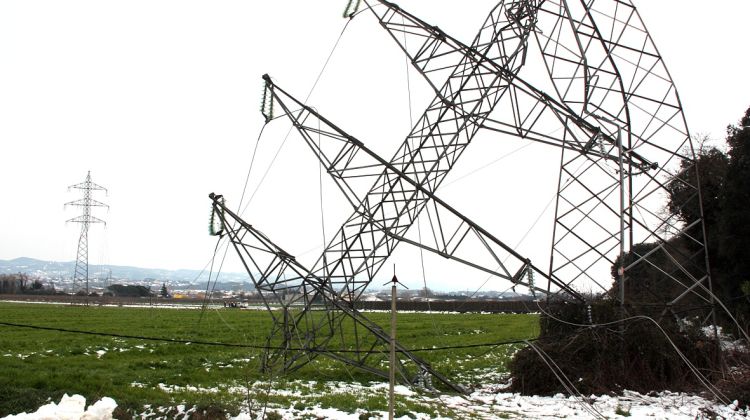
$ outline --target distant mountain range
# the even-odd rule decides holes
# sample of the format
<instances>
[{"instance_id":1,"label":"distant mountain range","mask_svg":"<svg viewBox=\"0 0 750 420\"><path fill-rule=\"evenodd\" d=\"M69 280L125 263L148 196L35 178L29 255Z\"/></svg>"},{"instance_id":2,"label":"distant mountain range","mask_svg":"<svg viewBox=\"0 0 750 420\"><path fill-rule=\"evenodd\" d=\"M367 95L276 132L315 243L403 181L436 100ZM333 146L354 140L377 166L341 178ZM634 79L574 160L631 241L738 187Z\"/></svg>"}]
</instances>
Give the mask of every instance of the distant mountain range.
<instances>
[{"instance_id":1,"label":"distant mountain range","mask_svg":"<svg viewBox=\"0 0 750 420\"><path fill-rule=\"evenodd\" d=\"M89 265L90 279L104 279L108 277L110 269L113 281L124 281L129 283L152 282L157 281L172 284L178 283L187 284L205 285L208 275L204 272L201 276L201 271L184 269L176 270L157 269L111 265L104 266L98 265ZM24 273L41 278L54 280L71 278L75 267L75 261L60 262L40 260L25 257L8 260L0 260L0 274ZM222 272L220 278L221 283L250 283L247 273L234 273Z\"/></svg>"},{"instance_id":2,"label":"distant mountain range","mask_svg":"<svg viewBox=\"0 0 750 420\"><path fill-rule=\"evenodd\" d=\"M111 283L147 285L158 288L162 283L166 283L170 288L181 289L205 289L209 273L186 269L174 270L144 268L128 266L111 266L89 265L90 279L103 288L108 283L107 279L111 270ZM24 273L51 282L58 286L72 283L72 277L75 267L75 261L62 262L48 261L22 257L10 260L0 260L0 274L7 274ZM240 273L222 272L215 286L215 290L236 291L252 291L254 287L250 279L246 273ZM508 299L531 298L531 296L508 291L500 292L489 290L485 290L480 293L468 291L451 291L440 294L440 298L455 297L486 299ZM371 289L367 292L371 294L383 293L388 294L391 289L385 288L381 290ZM408 291L401 291L402 295L417 295L422 292L418 289ZM212 288L214 288L212 275Z\"/></svg>"}]
</instances>

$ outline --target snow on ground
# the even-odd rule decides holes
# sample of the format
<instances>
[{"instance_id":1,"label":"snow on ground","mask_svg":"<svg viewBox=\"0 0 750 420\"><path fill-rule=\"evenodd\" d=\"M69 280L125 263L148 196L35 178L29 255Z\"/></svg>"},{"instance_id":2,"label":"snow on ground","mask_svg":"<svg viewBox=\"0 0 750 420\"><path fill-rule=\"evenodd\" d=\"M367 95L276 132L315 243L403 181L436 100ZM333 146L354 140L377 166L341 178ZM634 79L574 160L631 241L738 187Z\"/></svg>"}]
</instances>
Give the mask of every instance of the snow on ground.
<instances>
[{"instance_id":1,"label":"snow on ground","mask_svg":"<svg viewBox=\"0 0 750 420\"><path fill-rule=\"evenodd\" d=\"M612 419L658 419L681 420L709 418L728 419L750 419L750 410L736 407L736 403L728 405L716 404L699 396L669 392L647 395L627 391L621 396L589 396L586 403L561 394L551 397L527 396L503 392L501 385L486 385L467 396L447 395L433 395L417 392L402 386L396 386L397 403L411 402L421 406L442 407L441 412L451 413L438 418L429 413L414 412L397 418L403 420L414 418L419 420L436 419L583 419L607 418ZM41 407L34 413L23 413L6 417L1 420L110 420L117 403L112 399L106 397L85 409L85 398L79 395L69 396L65 395L58 404L51 403ZM317 405L301 408L297 403L287 407L269 406L264 409L256 405L252 410L243 410L231 420L249 420L273 412L285 419L312 418L338 420L359 420L364 413L369 418L388 418L385 411L366 411L361 409L351 412ZM368 385L327 382L323 388L314 382L294 382L296 390L278 389L270 391L275 395L315 397L307 391L317 389L319 393L373 393L384 394L388 387L386 383L373 383ZM145 405L146 411L136 416L142 418L187 418L196 408L180 405L168 410L163 407ZM229 387L232 392L247 392L243 387ZM174 388L160 383L158 387L174 392ZM209 392L216 392L215 388L205 390ZM190 386L198 392L203 389Z\"/></svg>"},{"instance_id":2,"label":"snow on ground","mask_svg":"<svg viewBox=\"0 0 750 420\"><path fill-rule=\"evenodd\" d=\"M699 396L669 392L647 395L627 391L621 396L589 396L586 402L561 394L551 397L529 396L503 392L504 385L487 385L467 396L447 395L432 396L412 391L402 386L396 387L397 401L406 401L443 408L442 412L451 412L447 416L435 417L428 413L411 412L411 416L401 416L403 420L415 418L419 420L434 419L582 419L608 418L689 420L706 418L731 419L750 419L750 410L738 408L736 402L729 405L717 404ZM315 418L342 420L358 420L362 414L368 413L369 418L389 418L385 411L366 411L360 409L353 413L322 407L318 405L301 410L293 406L287 407L267 407L265 411L273 411L284 419ZM368 386L340 383L334 388L328 388L325 392L361 394L367 392L387 391L387 383L378 383ZM262 409L255 408L251 413L245 410L231 420L248 420L262 413ZM299 393L280 390L271 393L294 395Z\"/></svg>"},{"instance_id":3,"label":"snow on ground","mask_svg":"<svg viewBox=\"0 0 750 420\"><path fill-rule=\"evenodd\" d=\"M718 334L720 343L722 350L741 351L747 351L747 342L741 338L736 340L731 336L724 333L721 326L708 325L701 328L701 330L706 337L712 339Z\"/></svg>"},{"instance_id":4,"label":"snow on ground","mask_svg":"<svg viewBox=\"0 0 750 420\"><path fill-rule=\"evenodd\" d=\"M582 419L592 419L602 416L606 418L621 418L628 417L636 419L646 418L665 419L684 419L711 418L713 413L725 419L746 418L750 413L746 410L739 410L735 403L728 406L713 403L701 397L681 393L663 392L651 396L628 391L621 396L589 396L585 402L573 397L560 394L552 397L522 396L518 394L489 392L481 390L471 394L469 398L451 397L447 403L460 409L489 414L487 418L492 418L499 413L503 413L509 418L529 418L548 419L559 418Z\"/></svg>"},{"instance_id":5,"label":"snow on ground","mask_svg":"<svg viewBox=\"0 0 750 420\"><path fill-rule=\"evenodd\" d=\"M72 396L65 394L61 399L58 405L53 402L40 407L35 413L23 413L7 416L1 420L111 420L113 411L117 407L117 403L111 398L105 397L85 409L86 405L86 401L83 396L76 394Z\"/></svg>"}]
</instances>

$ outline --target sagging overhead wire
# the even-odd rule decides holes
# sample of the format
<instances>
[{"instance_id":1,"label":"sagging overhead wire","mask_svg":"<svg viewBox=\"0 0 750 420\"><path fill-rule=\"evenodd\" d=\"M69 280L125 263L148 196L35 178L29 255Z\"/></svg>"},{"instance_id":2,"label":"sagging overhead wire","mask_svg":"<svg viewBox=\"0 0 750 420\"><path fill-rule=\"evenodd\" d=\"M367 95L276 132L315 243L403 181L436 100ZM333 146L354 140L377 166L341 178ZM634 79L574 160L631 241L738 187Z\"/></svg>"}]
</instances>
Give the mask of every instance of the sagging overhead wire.
<instances>
[{"instance_id":1,"label":"sagging overhead wire","mask_svg":"<svg viewBox=\"0 0 750 420\"><path fill-rule=\"evenodd\" d=\"M267 85L264 81L260 110L265 119L265 122L260 131L252 154L249 168L246 177L237 211L241 216L245 212L263 183L279 155L293 128L290 127L281 143L275 153L269 165L264 172L259 182L244 207L242 207L259 146L264 131L267 124L274 119L274 101L273 96L269 90ZM341 31L323 65L305 100L306 103L320 80L352 19L348 19ZM223 236L217 242L223 242L223 253L221 262L214 281L214 289L216 284L228 252L228 242L225 242ZM212 267L219 248L219 243L217 244L210 262ZM355 9L349 17L353 18L359 5L358 0ZM207 285L207 297L211 281L211 271Z\"/></svg>"},{"instance_id":2,"label":"sagging overhead wire","mask_svg":"<svg viewBox=\"0 0 750 420\"><path fill-rule=\"evenodd\" d=\"M216 285L227 254L229 249L229 242L222 233L220 227L215 226L216 222L216 208L212 206L211 214L209 224L209 233L210 235L219 237L212 255L201 273L201 275L210 264L209 274L202 311L197 324L201 322L211 296L215 290ZM261 128L252 151L250 164L246 176L237 210L240 210L246 194L247 188L254 164L257 155L257 151L265 129L268 123L268 116L266 121ZM220 247L223 247L223 254L220 266L214 279L213 287L211 287L211 281L215 259ZM261 113L266 105L266 92L264 89ZM272 113L273 106L272 95L271 97L269 116ZM222 196L221 203L226 202ZM236 225L232 225L233 230Z\"/></svg>"},{"instance_id":3,"label":"sagging overhead wire","mask_svg":"<svg viewBox=\"0 0 750 420\"><path fill-rule=\"evenodd\" d=\"M321 219L322 247L324 249L326 249L327 244L325 222L325 212L324 208L323 187L323 176L324 166L322 162L319 162L318 168L319 194L320 213ZM324 252L322 256L323 265L322 263L323 270L327 270L328 265L327 262L326 253ZM320 150L321 146L320 120L318 120L318 147ZM327 275L327 273L325 272L322 274Z\"/></svg>"},{"instance_id":4,"label":"sagging overhead wire","mask_svg":"<svg viewBox=\"0 0 750 420\"><path fill-rule=\"evenodd\" d=\"M529 227L519 241L515 245L514 249L516 249L526 240L528 236L538 224L549 209L552 203L556 200L559 193L555 192L542 210L537 216L533 223ZM493 275L489 275L477 289L470 295L469 299L473 298L488 282L492 279ZM520 150L519 148L484 166L478 169L479 170L486 168L486 167L496 163L501 159L507 157ZM566 184L561 188L565 188L573 182L574 176L571 176L567 178L563 184ZM516 283L511 285L501 293L504 293L516 287ZM582 169L583 165L582 164L572 172L575 174ZM464 176L472 175L470 173ZM507 261L507 257L503 262Z\"/></svg>"},{"instance_id":5,"label":"sagging overhead wire","mask_svg":"<svg viewBox=\"0 0 750 420\"><path fill-rule=\"evenodd\" d=\"M526 148L530 146L535 143L528 142L512 150L489 162L466 173L455 179L453 179L443 185L443 188L445 188L460 181L461 180L487 168L496 164L505 159Z\"/></svg>"},{"instance_id":6,"label":"sagging overhead wire","mask_svg":"<svg viewBox=\"0 0 750 420\"><path fill-rule=\"evenodd\" d=\"M655 325L658 330L662 333L667 341L682 360L703 386L710 392L720 401L724 404L730 404L729 398L713 385L684 354L674 342L669 335L659 323L651 317L644 315L636 315L617 320L604 323L588 324L580 324L560 319L542 308L537 301L535 302L540 312L552 319L558 322L572 326L584 328L603 327L641 320L645 320Z\"/></svg>"},{"instance_id":7,"label":"sagging overhead wire","mask_svg":"<svg viewBox=\"0 0 750 420\"><path fill-rule=\"evenodd\" d=\"M289 137L294 127L290 127L281 143L274 154L272 159L243 208L243 203L256 157L258 148L264 131L269 122L275 119L274 115L274 103L273 94L269 91L268 84L264 81L260 110L265 119L265 122L260 131L252 154L250 163L237 211L239 215L243 215L252 202L260 188L263 184ZM206 304L209 300L214 291L229 249L228 243L222 235L217 242L217 245L211 258L211 268L206 290ZM306 104L322 77L329 63L352 19L358 13L356 9L358 9L360 1L358 0L353 11L351 12L347 21L344 25L304 101L305 105ZM220 243L223 243L223 251L222 258L215 276L213 287L211 287L211 278L213 271L214 260L219 250ZM351 5L347 5L348 11ZM206 307L204 303L204 312Z\"/></svg>"},{"instance_id":8,"label":"sagging overhead wire","mask_svg":"<svg viewBox=\"0 0 750 420\"><path fill-rule=\"evenodd\" d=\"M525 342L529 347L533 349L560 383L565 388L569 395L573 396L580 405L593 416L602 419L606 419L606 417L585 400L580 392L550 356L540 348L530 342Z\"/></svg>"},{"instance_id":9,"label":"sagging overhead wire","mask_svg":"<svg viewBox=\"0 0 750 420\"><path fill-rule=\"evenodd\" d=\"M13 327L76 334L139 340L166 342L178 344L190 344L212 346L245 348L263 350L279 350L300 351L316 353L361 353L361 351L353 349L332 349L298 348L283 346L277 346L246 344L184 339L134 335L82 330L15 323L0 321L0 325L8 327ZM399 349L396 351L401 353L410 352L430 352L461 349L468 349L488 347L497 347L503 345L508 345L525 343L529 341L534 341L537 339L520 339L518 340L510 340L495 342L436 347L427 348L405 349Z\"/></svg>"},{"instance_id":10,"label":"sagging overhead wire","mask_svg":"<svg viewBox=\"0 0 750 420\"><path fill-rule=\"evenodd\" d=\"M278 157L283 147L287 141L294 127L290 127L273 156L270 163L261 177L259 182L242 210L237 212L242 217L262 185ZM324 63L303 103L306 104L317 86L329 64L343 37L352 19L348 19L344 25ZM273 96L268 92L264 81L264 88L262 104L263 114L266 119L266 124L274 119L272 114L273 108ZM272 98L270 100L266 99L268 95ZM269 106L266 108L266 103Z\"/></svg>"},{"instance_id":11,"label":"sagging overhead wire","mask_svg":"<svg viewBox=\"0 0 750 420\"><path fill-rule=\"evenodd\" d=\"M413 115L412 96L410 76L410 69L411 67L408 55L405 55L405 69L408 103L408 112L410 129L414 128ZM425 296L429 313L432 314L432 310L428 293L428 287L426 277L426 273L423 248L419 247L421 271ZM422 243L422 238L421 221L417 218L416 223L419 243ZM437 333L441 332L433 316L430 317L433 329ZM404 47L407 48L407 41L406 34L404 31L403 36ZM402 15L402 22L405 26L405 21Z\"/></svg>"},{"instance_id":12,"label":"sagging overhead wire","mask_svg":"<svg viewBox=\"0 0 750 420\"><path fill-rule=\"evenodd\" d=\"M266 178L288 138L291 132L292 128L290 128L274 155L269 165L264 172L258 184L243 207L244 200L252 171L257 154L258 147L261 141L263 133L267 124L275 118L274 113L274 106L273 95L269 92L266 84L264 83L261 101L261 112L265 119L265 122L260 131L251 156L251 160L243 188L237 211L240 216L244 214ZM305 104L316 87L328 65L352 19L349 19L344 25L335 42L305 100ZM223 265L228 249L228 244L224 237L220 237L219 241L224 248L222 260L219 271L218 276ZM213 265L213 261L217 255L220 245L218 244L213 254L205 266ZM355 8L348 17L352 18L363 11L357 11L360 2L357 1ZM210 284L210 275L208 284ZM347 8L349 11L350 4Z\"/></svg>"}]
</instances>

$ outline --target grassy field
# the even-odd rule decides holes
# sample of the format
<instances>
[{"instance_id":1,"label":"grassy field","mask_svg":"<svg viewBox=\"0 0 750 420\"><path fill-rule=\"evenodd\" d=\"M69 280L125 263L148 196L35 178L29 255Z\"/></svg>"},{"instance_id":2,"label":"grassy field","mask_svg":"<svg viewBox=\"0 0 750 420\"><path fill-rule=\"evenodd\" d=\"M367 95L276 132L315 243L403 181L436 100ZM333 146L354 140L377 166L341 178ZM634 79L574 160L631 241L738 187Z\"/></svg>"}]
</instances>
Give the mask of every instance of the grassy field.
<instances>
[{"instance_id":1,"label":"grassy field","mask_svg":"<svg viewBox=\"0 0 750 420\"><path fill-rule=\"evenodd\" d=\"M321 356L293 374L270 376L259 371L261 351L247 348L223 347L85 335L16 327L0 326L0 416L34 409L51 400L58 401L63 393L84 395L90 403L108 395L117 401L119 418L148 412L165 416L176 413L180 404L208 415L236 414L244 404L263 404L280 407L319 405L352 412L356 409L384 410L387 406L384 392L368 392L364 389L368 384L382 380ZM4 322L119 334L256 345L264 345L271 321L265 311L229 309L171 309L155 307L134 308L0 303L0 320ZM538 318L534 315L486 314L439 314L399 313L399 340L408 348L425 348L534 338L538 333ZM494 347L419 353L440 372L460 383L471 385L502 373L516 345ZM444 407L415 406L413 401L402 403L399 408L403 414L413 410L444 415ZM381 325L388 325L388 313L369 313L368 317ZM338 383L345 383L363 392L330 392Z\"/></svg>"}]
</instances>

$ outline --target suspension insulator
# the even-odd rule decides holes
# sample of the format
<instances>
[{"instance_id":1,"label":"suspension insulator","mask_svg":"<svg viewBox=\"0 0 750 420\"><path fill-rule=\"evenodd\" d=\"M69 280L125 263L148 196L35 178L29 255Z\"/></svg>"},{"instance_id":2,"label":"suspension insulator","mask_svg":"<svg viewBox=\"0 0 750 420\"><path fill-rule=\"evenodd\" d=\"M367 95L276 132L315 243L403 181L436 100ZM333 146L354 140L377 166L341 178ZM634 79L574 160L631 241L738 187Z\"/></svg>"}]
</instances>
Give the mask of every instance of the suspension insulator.
<instances>
[{"instance_id":1,"label":"suspension insulator","mask_svg":"<svg viewBox=\"0 0 750 420\"><path fill-rule=\"evenodd\" d=\"M217 207L214 205L212 205L209 222L209 236L223 236L222 221L222 217L217 217ZM222 197L220 199L222 206L225 203L225 199ZM223 210L219 210L221 211L223 217Z\"/></svg>"},{"instance_id":2,"label":"suspension insulator","mask_svg":"<svg viewBox=\"0 0 750 420\"><path fill-rule=\"evenodd\" d=\"M266 123L273 119L274 98L271 89L272 89L268 82L269 81L264 81L260 110L265 119Z\"/></svg>"},{"instance_id":3,"label":"suspension insulator","mask_svg":"<svg viewBox=\"0 0 750 420\"><path fill-rule=\"evenodd\" d=\"M528 265L526 273L529 286L529 290L530 290L533 297L536 298L536 294L534 280L534 274L531 265Z\"/></svg>"},{"instance_id":4,"label":"suspension insulator","mask_svg":"<svg viewBox=\"0 0 750 420\"><path fill-rule=\"evenodd\" d=\"M346 18L353 18L357 11L358 11L361 1L362 0L348 0L347 6L346 7L343 13L343 17Z\"/></svg>"},{"instance_id":5,"label":"suspension insulator","mask_svg":"<svg viewBox=\"0 0 750 420\"><path fill-rule=\"evenodd\" d=\"M604 136L600 134L597 139L597 141L600 151L601 155L604 156L606 155L604 141Z\"/></svg>"}]
</instances>

